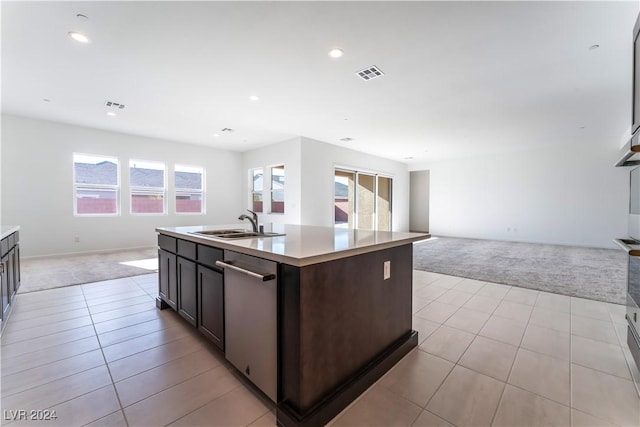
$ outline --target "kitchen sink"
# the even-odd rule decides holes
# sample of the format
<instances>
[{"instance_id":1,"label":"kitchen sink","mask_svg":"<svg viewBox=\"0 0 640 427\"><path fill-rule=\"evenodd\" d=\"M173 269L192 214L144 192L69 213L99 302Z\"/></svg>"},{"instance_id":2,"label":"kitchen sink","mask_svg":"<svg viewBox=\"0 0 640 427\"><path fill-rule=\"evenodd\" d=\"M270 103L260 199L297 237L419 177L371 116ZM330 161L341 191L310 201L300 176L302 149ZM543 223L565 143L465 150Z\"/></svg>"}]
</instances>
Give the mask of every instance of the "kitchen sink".
<instances>
[{"instance_id":1,"label":"kitchen sink","mask_svg":"<svg viewBox=\"0 0 640 427\"><path fill-rule=\"evenodd\" d=\"M266 237L270 237L283 236L284 234L272 232L266 232L262 233L243 230L204 230L206 231L192 232L192 234L198 234L210 237L225 239L240 239L245 238Z\"/></svg>"},{"instance_id":2,"label":"kitchen sink","mask_svg":"<svg viewBox=\"0 0 640 427\"><path fill-rule=\"evenodd\" d=\"M208 230L204 231L194 232L192 233L195 234L212 235L212 236L229 234L234 233L245 233L248 231L244 230L232 229L234 230Z\"/></svg>"}]
</instances>

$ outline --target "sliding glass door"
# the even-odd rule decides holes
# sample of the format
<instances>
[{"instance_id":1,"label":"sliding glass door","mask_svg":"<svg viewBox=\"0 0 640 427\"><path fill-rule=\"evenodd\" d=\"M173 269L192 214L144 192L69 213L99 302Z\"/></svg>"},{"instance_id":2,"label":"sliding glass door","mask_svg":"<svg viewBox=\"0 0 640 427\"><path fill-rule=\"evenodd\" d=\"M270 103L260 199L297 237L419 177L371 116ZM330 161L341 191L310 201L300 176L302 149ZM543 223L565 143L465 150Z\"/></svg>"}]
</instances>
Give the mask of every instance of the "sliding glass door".
<instances>
[{"instance_id":1,"label":"sliding glass door","mask_svg":"<svg viewBox=\"0 0 640 427\"><path fill-rule=\"evenodd\" d=\"M374 230L391 231L392 205L392 178L363 172L336 169L334 181L335 193L334 223L336 227L353 228Z\"/></svg>"},{"instance_id":2,"label":"sliding glass door","mask_svg":"<svg viewBox=\"0 0 640 427\"><path fill-rule=\"evenodd\" d=\"M377 208L376 211L377 213L376 218L377 222L376 229L378 230L391 231L392 225L391 209L392 201L392 178L377 176L377 197L376 204Z\"/></svg>"}]
</instances>

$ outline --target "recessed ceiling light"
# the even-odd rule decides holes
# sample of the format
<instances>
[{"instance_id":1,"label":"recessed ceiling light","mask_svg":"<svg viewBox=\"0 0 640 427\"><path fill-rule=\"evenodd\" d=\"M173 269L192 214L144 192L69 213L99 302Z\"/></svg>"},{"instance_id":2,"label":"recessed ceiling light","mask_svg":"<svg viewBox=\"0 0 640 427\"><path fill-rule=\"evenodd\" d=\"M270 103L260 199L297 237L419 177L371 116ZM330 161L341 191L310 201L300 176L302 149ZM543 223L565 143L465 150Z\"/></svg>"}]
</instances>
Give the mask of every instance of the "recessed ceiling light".
<instances>
[{"instance_id":1,"label":"recessed ceiling light","mask_svg":"<svg viewBox=\"0 0 640 427\"><path fill-rule=\"evenodd\" d=\"M341 138L340 141L347 142L349 142L353 140L353 138L347 137L343 137L345 138Z\"/></svg>"},{"instance_id":2,"label":"recessed ceiling light","mask_svg":"<svg viewBox=\"0 0 640 427\"><path fill-rule=\"evenodd\" d=\"M87 16L83 14L80 13L76 14L76 17L82 20L88 20L88 16Z\"/></svg>"},{"instance_id":3,"label":"recessed ceiling light","mask_svg":"<svg viewBox=\"0 0 640 427\"><path fill-rule=\"evenodd\" d=\"M331 49L328 53L329 56L333 58L339 58L343 56L344 52L343 50L338 48L333 48L335 49Z\"/></svg>"},{"instance_id":4,"label":"recessed ceiling light","mask_svg":"<svg viewBox=\"0 0 640 427\"><path fill-rule=\"evenodd\" d=\"M224 132L233 132L233 129L231 128L226 127L224 128L223 128L219 131Z\"/></svg>"},{"instance_id":5,"label":"recessed ceiling light","mask_svg":"<svg viewBox=\"0 0 640 427\"><path fill-rule=\"evenodd\" d=\"M411 160L415 158L412 156L407 156L409 157L404 157L405 160Z\"/></svg>"},{"instance_id":6,"label":"recessed ceiling light","mask_svg":"<svg viewBox=\"0 0 640 427\"><path fill-rule=\"evenodd\" d=\"M45 102L51 102L51 99L45 98L42 100Z\"/></svg>"},{"instance_id":7,"label":"recessed ceiling light","mask_svg":"<svg viewBox=\"0 0 640 427\"><path fill-rule=\"evenodd\" d=\"M589 50L595 50L599 48L601 46L598 44L593 44L595 45L591 45L589 48Z\"/></svg>"},{"instance_id":8,"label":"recessed ceiling light","mask_svg":"<svg viewBox=\"0 0 640 427\"><path fill-rule=\"evenodd\" d=\"M71 38L81 43L85 43L85 44L90 42L89 38L84 34L76 31L70 31L68 34Z\"/></svg>"},{"instance_id":9,"label":"recessed ceiling light","mask_svg":"<svg viewBox=\"0 0 640 427\"><path fill-rule=\"evenodd\" d=\"M249 95L249 100L254 101L258 101L260 98L259 97L255 95L251 95L250 97Z\"/></svg>"},{"instance_id":10,"label":"recessed ceiling light","mask_svg":"<svg viewBox=\"0 0 640 427\"><path fill-rule=\"evenodd\" d=\"M117 116L118 115L114 112L108 111L110 112L108 112L105 114L111 117Z\"/></svg>"}]
</instances>

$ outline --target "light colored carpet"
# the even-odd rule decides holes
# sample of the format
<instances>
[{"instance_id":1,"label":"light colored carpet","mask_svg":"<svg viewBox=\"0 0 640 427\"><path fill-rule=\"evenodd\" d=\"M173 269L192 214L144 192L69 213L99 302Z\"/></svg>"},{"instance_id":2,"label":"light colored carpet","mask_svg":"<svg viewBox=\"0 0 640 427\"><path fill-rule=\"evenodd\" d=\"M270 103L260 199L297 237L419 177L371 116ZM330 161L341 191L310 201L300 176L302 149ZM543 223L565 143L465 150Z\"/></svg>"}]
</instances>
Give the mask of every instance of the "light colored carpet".
<instances>
[{"instance_id":1,"label":"light colored carpet","mask_svg":"<svg viewBox=\"0 0 640 427\"><path fill-rule=\"evenodd\" d=\"M157 247L152 247L136 250L122 250L110 252L35 258L21 258L21 283L18 293L24 293L60 287L152 273L157 271Z\"/></svg>"},{"instance_id":2,"label":"light colored carpet","mask_svg":"<svg viewBox=\"0 0 640 427\"><path fill-rule=\"evenodd\" d=\"M626 299L627 277L627 255L623 250L579 247L486 240L442 237L414 244L414 265L415 269L534 289L572 296L620 304L624 304Z\"/></svg>"}]
</instances>

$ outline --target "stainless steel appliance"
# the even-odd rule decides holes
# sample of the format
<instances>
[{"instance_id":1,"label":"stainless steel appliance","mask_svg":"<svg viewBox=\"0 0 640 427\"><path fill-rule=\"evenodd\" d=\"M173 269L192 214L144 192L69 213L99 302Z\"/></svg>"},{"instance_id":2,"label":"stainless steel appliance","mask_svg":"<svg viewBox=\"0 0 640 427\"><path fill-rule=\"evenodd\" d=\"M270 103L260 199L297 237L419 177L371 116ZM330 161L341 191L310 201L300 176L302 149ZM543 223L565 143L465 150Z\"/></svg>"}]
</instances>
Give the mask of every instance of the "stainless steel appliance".
<instances>
[{"instance_id":1,"label":"stainless steel appliance","mask_svg":"<svg viewBox=\"0 0 640 427\"><path fill-rule=\"evenodd\" d=\"M635 361L636 365L640 367L640 274L640 242L633 239L617 239L616 241L628 254L628 274L627 311L626 316L628 323L628 327L627 342Z\"/></svg>"},{"instance_id":2,"label":"stainless steel appliance","mask_svg":"<svg viewBox=\"0 0 640 427\"><path fill-rule=\"evenodd\" d=\"M630 186L628 232L629 238L623 239L616 239L615 242L628 253L627 315L628 327L627 342L635 361L638 366L640 366L640 254L640 167L637 167L630 171Z\"/></svg>"},{"instance_id":3,"label":"stainless steel appliance","mask_svg":"<svg viewBox=\"0 0 640 427\"><path fill-rule=\"evenodd\" d=\"M273 401L277 403L277 263L259 258L224 250L224 261L217 261L216 265L225 269L224 284L225 318L225 356L230 362Z\"/></svg>"}]
</instances>

